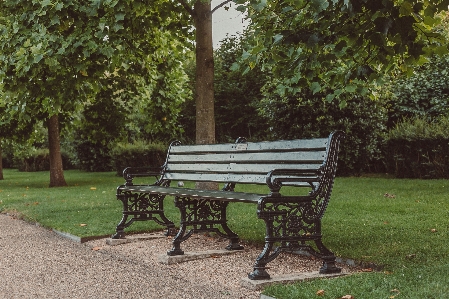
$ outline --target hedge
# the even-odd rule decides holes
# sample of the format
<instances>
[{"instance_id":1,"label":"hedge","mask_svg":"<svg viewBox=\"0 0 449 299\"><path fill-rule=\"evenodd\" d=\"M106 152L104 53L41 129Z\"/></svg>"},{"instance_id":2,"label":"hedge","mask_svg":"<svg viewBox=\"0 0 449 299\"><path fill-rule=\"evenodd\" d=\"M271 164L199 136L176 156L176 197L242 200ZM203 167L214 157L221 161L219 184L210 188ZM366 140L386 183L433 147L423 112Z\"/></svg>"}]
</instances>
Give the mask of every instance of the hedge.
<instances>
[{"instance_id":1,"label":"hedge","mask_svg":"<svg viewBox=\"0 0 449 299\"><path fill-rule=\"evenodd\" d=\"M139 141L132 143L118 143L110 152L114 167L117 175L121 176L123 171L126 167L157 167L162 166L165 161L165 158L167 150L167 145L160 143L151 143Z\"/></svg>"}]
</instances>

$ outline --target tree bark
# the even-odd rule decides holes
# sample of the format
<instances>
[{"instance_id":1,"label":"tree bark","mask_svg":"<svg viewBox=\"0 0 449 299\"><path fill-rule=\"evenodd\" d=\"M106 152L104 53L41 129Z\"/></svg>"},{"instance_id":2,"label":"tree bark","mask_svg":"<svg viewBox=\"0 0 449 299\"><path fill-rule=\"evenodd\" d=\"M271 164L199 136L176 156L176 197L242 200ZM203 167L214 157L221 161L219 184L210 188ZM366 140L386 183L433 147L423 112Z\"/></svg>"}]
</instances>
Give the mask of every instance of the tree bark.
<instances>
[{"instance_id":1,"label":"tree bark","mask_svg":"<svg viewBox=\"0 0 449 299\"><path fill-rule=\"evenodd\" d=\"M2 151L1 138L0 140L0 180L3 180L4 179L3 172L2 157Z\"/></svg>"},{"instance_id":2,"label":"tree bark","mask_svg":"<svg viewBox=\"0 0 449 299\"><path fill-rule=\"evenodd\" d=\"M196 111L196 144L211 144L215 143L215 129L214 106L214 65L213 52L212 29L212 22L211 1L205 1L199 0L195 3L193 16L196 30L196 76L195 89Z\"/></svg>"},{"instance_id":3,"label":"tree bark","mask_svg":"<svg viewBox=\"0 0 449 299\"><path fill-rule=\"evenodd\" d=\"M67 186L67 184L64 177L62 159L60 148L60 137L59 122L58 115L54 115L49 118L47 123L48 127L49 152L50 158L50 187L56 187Z\"/></svg>"},{"instance_id":4,"label":"tree bark","mask_svg":"<svg viewBox=\"0 0 449 299\"><path fill-rule=\"evenodd\" d=\"M196 111L196 144L211 144L215 143L215 127L214 104L214 62L213 51L212 28L212 20L211 1L196 0L194 8L193 15L196 32L196 74L195 89ZM207 182L196 182L196 189L202 189L217 190L219 187L217 183Z\"/></svg>"}]
</instances>

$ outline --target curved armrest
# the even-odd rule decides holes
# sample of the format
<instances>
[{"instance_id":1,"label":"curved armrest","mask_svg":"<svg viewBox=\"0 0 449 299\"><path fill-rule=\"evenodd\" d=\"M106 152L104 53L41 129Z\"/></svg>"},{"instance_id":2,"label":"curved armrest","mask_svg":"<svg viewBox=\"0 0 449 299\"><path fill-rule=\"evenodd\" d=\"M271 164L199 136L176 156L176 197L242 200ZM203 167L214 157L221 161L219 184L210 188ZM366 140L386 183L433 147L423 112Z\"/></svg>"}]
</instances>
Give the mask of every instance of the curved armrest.
<instances>
[{"instance_id":1,"label":"curved armrest","mask_svg":"<svg viewBox=\"0 0 449 299\"><path fill-rule=\"evenodd\" d=\"M283 185L287 184L296 185L302 185L299 183L304 183L304 186L310 187L314 190L316 186L312 183L317 183L319 182L323 172L322 170L324 166L324 164L317 169L277 169L273 170L268 173L266 178L266 182L271 192L271 196L279 196L279 191Z\"/></svg>"},{"instance_id":2,"label":"curved armrest","mask_svg":"<svg viewBox=\"0 0 449 299\"><path fill-rule=\"evenodd\" d=\"M146 177L153 176L157 178L161 175L163 171L163 167L128 167L123 170L123 177L126 181L125 185L129 186L134 184L133 183L133 178L138 177Z\"/></svg>"}]
</instances>

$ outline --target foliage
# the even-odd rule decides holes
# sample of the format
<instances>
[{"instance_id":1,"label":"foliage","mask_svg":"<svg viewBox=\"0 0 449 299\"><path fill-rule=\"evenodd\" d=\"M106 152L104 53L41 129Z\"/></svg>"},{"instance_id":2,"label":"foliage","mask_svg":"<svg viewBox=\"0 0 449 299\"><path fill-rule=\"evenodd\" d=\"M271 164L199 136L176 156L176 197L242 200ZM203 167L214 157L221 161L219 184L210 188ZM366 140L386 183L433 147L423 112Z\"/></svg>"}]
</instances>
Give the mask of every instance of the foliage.
<instances>
[{"instance_id":1,"label":"foliage","mask_svg":"<svg viewBox=\"0 0 449 299\"><path fill-rule=\"evenodd\" d=\"M142 141L136 141L132 143L118 143L111 149L111 156L117 175L121 176L125 167L159 167L163 165L165 160L168 144L156 143L150 143Z\"/></svg>"},{"instance_id":2,"label":"foliage","mask_svg":"<svg viewBox=\"0 0 449 299\"><path fill-rule=\"evenodd\" d=\"M143 119L158 108L165 115L170 114L174 111L184 95L183 74L180 61L186 51L186 40L189 36L188 28L182 25L185 15L182 6L178 3L169 3L164 0L156 1L143 0L139 1L128 0L124 1L111 0L97 1L26 1L9 0L0 2L0 10L4 13L0 23L0 78L10 99L3 107L7 113L2 122L10 122L13 118L21 124L27 124L46 119L51 115L58 114L63 123L71 123L76 119L83 107L90 105L100 91L112 89L109 95L116 96L120 90L128 94L128 98L121 98L114 102L124 106L129 114ZM153 136L160 134L170 135L178 129L172 120L166 122L160 117L143 128L144 132ZM129 98L134 98L144 106L133 105ZM142 131L141 127L137 126L133 132ZM157 87L149 88L150 82Z\"/></svg>"},{"instance_id":3,"label":"foliage","mask_svg":"<svg viewBox=\"0 0 449 299\"><path fill-rule=\"evenodd\" d=\"M429 121L426 117L416 118L411 119L400 122L386 134L384 150L385 162L387 170L399 178L449 178L449 115L439 117L433 121Z\"/></svg>"},{"instance_id":4,"label":"foliage","mask_svg":"<svg viewBox=\"0 0 449 299\"><path fill-rule=\"evenodd\" d=\"M370 87L366 83L377 82L385 75L397 71L411 71L411 66L425 62L424 57L448 52L447 42L443 33L435 28L441 21L441 16L438 12L447 9L449 1L445 0L418 2L411 0L398 1L394 0L376 1L359 0L267 1L254 0L246 1L241 0L239 10L247 11L251 24L253 41L242 56L247 70L259 65L265 70L272 72L274 77L279 79L277 90L281 93L295 94L305 87L310 89L313 93L326 92L326 99L331 102L335 97L344 106L347 99L353 98L352 94L367 95Z\"/></svg>"},{"instance_id":5,"label":"foliage","mask_svg":"<svg viewBox=\"0 0 449 299\"><path fill-rule=\"evenodd\" d=\"M419 117L404 119L396 124L395 127L389 130L385 137L386 140L397 139L409 140L430 139L449 138L449 114L445 114L431 120L426 117Z\"/></svg>"},{"instance_id":6,"label":"foliage","mask_svg":"<svg viewBox=\"0 0 449 299\"><path fill-rule=\"evenodd\" d=\"M214 54L215 62L215 89L216 133L218 142L233 142L239 137L245 137L253 141L266 139L266 133L267 125L264 118L257 115L257 107L259 102L263 97L261 90L266 80L267 76L257 67L245 74L232 69L232 65L238 60L242 52L245 43L246 35L239 38L234 36L228 37L221 41L220 48L216 50Z\"/></svg>"},{"instance_id":7,"label":"foliage","mask_svg":"<svg viewBox=\"0 0 449 299\"><path fill-rule=\"evenodd\" d=\"M380 102L361 97L356 97L350 101L346 107L342 108L335 102L326 102L323 94L313 94L307 89L297 96L281 97L267 87L264 92L266 96L260 106L260 115L264 115L269 126L270 138L275 139L288 139L325 137L334 130L342 130L347 134L342 144L338 167L338 175L358 174L369 171L383 171L378 162L381 158L380 148L381 134L385 128L385 116Z\"/></svg>"},{"instance_id":8,"label":"foliage","mask_svg":"<svg viewBox=\"0 0 449 299\"><path fill-rule=\"evenodd\" d=\"M18 151L12 160L16 168L20 171L26 172L45 171L50 171L50 165L49 150L44 148L40 148L40 149L32 147L33 148L27 148L23 150L19 153ZM73 169L73 166L69 157L63 150L61 154L63 162L63 169Z\"/></svg>"},{"instance_id":9,"label":"foliage","mask_svg":"<svg viewBox=\"0 0 449 299\"><path fill-rule=\"evenodd\" d=\"M434 56L430 58L430 62L415 68L413 76L407 77L402 76L392 79L388 85L384 88L384 97L387 98L387 104L389 123L389 127L393 127L398 122L404 118L423 117L431 120L449 112L449 54L442 56Z\"/></svg>"}]
</instances>

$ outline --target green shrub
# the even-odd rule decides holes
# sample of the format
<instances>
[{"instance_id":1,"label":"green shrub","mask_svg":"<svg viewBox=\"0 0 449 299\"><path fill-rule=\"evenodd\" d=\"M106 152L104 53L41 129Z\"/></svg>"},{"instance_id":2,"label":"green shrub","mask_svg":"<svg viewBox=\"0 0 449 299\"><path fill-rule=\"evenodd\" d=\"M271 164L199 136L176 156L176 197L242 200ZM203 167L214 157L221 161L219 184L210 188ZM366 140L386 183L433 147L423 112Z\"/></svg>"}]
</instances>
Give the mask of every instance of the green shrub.
<instances>
[{"instance_id":1,"label":"green shrub","mask_svg":"<svg viewBox=\"0 0 449 299\"><path fill-rule=\"evenodd\" d=\"M422 117L411 119L407 119L400 122L392 129L386 135L384 148L386 168L388 172L393 173L399 178L449 178L449 115L447 116L442 116L431 122Z\"/></svg>"},{"instance_id":2,"label":"green shrub","mask_svg":"<svg viewBox=\"0 0 449 299\"><path fill-rule=\"evenodd\" d=\"M37 149L33 147L28 149L23 149L15 154L13 160L14 165L18 168L19 171L25 172L46 171L50 171L50 162L49 149ZM61 154L63 162L63 169L72 169L75 167L70 163L70 159L67 153L62 151Z\"/></svg>"},{"instance_id":3,"label":"green shrub","mask_svg":"<svg viewBox=\"0 0 449 299\"><path fill-rule=\"evenodd\" d=\"M413 76L402 76L392 79L389 84L386 84L387 90L383 92L387 96L386 105L388 112L388 127L391 128L405 117L408 118L418 117L430 120L445 114L449 112L449 55L429 57L431 62L415 67Z\"/></svg>"},{"instance_id":4,"label":"green shrub","mask_svg":"<svg viewBox=\"0 0 449 299\"><path fill-rule=\"evenodd\" d=\"M275 94L262 100L260 104L260 112L267 117L267 122L270 127L270 139L288 139L325 137L334 130L341 130L345 132L346 136L342 143L339 156L338 175L358 175L364 172L384 172L383 164L378 162L381 158L380 146L381 142L381 134L385 128L385 119L380 103L363 97L356 97L347 103L346 107L340 107L336 101L330 102L323 100L324 96L304 91L301 97L287 97L281 98Z\"/></svg>"},{"instance_id":5,"label":"green shrub","mask_svg":"<svg viewBox=\"0 0 449 299\"><path fill-rule=\"evenodd\" d=\"M168 145L160 143L151 143L143 141L136 141L133 143L117 143L110 153L117 175L121 176L123 171L127 167L157 167L162 166L165 160L166 153Z\"/></svg>"},{"instance_id":6,"label":"green shrub","mask_svg":"<svg viewBox=\"0 0 449 299\"><path fill-rule=\"evenodd\" d=\"M22 155L14 157L14 163L17 167L19 171L28 172L50 170L49 155L49 149L39 149L33 148L26 152L22 152Z\"/></svg>"},{"instance_id":7,"label":"green shrub","mask_svg":"<svg viewBox=\"0 0 449 299\"><path fill-rule=\"evenodd\" d=\"M101 142L97 142L86 140L75 142L74 147L76 151L77 161L78 167L83 170L91 172L95 172L112 171L113 167L110 154L108 147Z\"/></svg>"}]
</instances>

